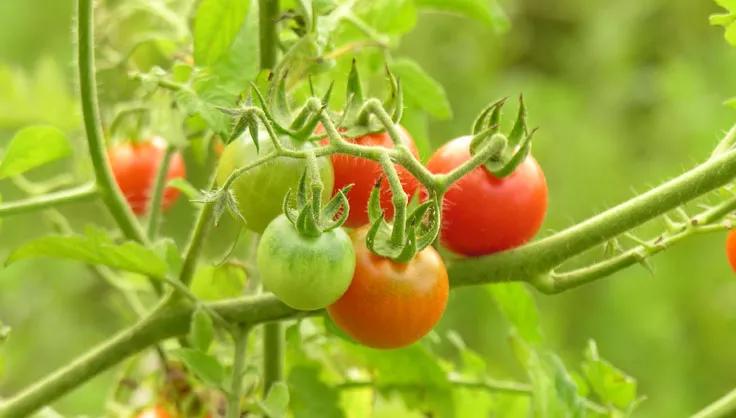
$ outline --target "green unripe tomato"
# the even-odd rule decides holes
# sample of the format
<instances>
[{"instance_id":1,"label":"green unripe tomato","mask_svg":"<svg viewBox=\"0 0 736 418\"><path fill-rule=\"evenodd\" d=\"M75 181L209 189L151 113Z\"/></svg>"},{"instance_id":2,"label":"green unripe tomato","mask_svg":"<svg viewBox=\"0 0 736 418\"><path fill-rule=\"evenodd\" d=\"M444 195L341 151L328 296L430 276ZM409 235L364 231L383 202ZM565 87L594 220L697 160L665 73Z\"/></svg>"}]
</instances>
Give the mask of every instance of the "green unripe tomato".
<instances>
[{"instance_id":1,"label":"green unripe tomato","mask_svg":"<svg viewBox=\"0 0 736 418\"><path fill-rule=\"evenodd\" d=\"M289 189L295 189L299 179L306 167L306 160L280 157L247 171L235 180L231 187L238 204L240 212L246 222L246 227L257 233L263 233L267 225L282 212L282 202ZM259 136L260 153L259 153L249 135L244 135L227 145L223 151L216 173L217 184L222 185L233 171L247 165L273 151L273 144L265 133ZM318 159L320 174L324 187L322 196L324 201L328 200L333 189L334 177L330 160L322 157ZM298 151L315 145L296 141L284 135L281 140L284 147Z\"/></svg>"},{"instance_id":2,"label":"green unripe tomato","mask_svg":"<svg viewBox=\"0 0 736 418\"><path fill-rule=\"evenodd\" d=\"M273 293L286 304L298 310L315 310L324 308L339 299L349 287L353 276L356 261L354 248L348 235L343 229L339 228L323 233L317 237L302 236L284 215L280 215L270 223L262 235L257 252L257 264L264 287Z\"/></svg>"}]
</instances>

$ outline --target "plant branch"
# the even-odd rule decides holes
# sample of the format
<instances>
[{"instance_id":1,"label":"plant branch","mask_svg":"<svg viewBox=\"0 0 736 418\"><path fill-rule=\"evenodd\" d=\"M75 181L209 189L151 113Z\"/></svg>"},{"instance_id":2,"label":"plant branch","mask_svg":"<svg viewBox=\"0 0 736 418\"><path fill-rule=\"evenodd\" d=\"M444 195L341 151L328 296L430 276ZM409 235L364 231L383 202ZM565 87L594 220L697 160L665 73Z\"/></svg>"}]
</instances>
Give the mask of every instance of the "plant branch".
<instances>
[{"instance_id":1,"label":"plant branch","mask_svg":"<svg viewBox=\"0 0 736 418\"><path fill-rule=\"evenodd\" d=\"M125 236L129 239L143 243L147 242L146 236L116 183L107 157L99 114L94 58L93 0L78 0L78 61L81 103L85 129L89 152L91 158L100 195L106 206Z\"/></svg>"},{"instance_id":2,"label":"plant branch","mask_svg":"<svg viewBox=\"0 0 736 418\"><path fill-rule=\"evenodd\" d=\"M168 171L170 166L171 160L177 149L173 145L169 144L166 149L159 165L154 182L148 209L149 218L147 228L147 236L149 240L153 240L157 237L160 221L163 201L166 185Z\"/></svg>"},{"instance_id":3,"label":"plant branch","mask_svg":"<svg viewBox=\"0 0 736 418\"><path fill-rule=\"evenodd\" d=\"M232 371L230 391L228 392L227 418L236 418L240 417L242 389L243 383L243 376L245 369L245 359L246 355L249 331L248 327L244 326L232 334L235 341L234 359Z\"/></svg>"},{"instance_id":4,"label":"plant branch","mask_svg":"<svg viewBox=\"0 0 736 418\"><path fill-rule=\"evenodd\" d=\"M732 417L736 409L736 388L726 394L721 398L717 400L692 416L691 418L723 418Z\"/></svg>"},{"instance_id":5,"label":"plant branch","mask_svg":"<svg viewBox=\"0 0 736 418\"><path fill-rule=\"evenodd\" d=\"M276 58L278 42L277 24L279 11L279 0L259 0L259 12L260 66L263 69L273 69L276 62Z\"/></svg>"},{"instance_id":6,"label":"plant branch","mask_svg":"<svg viewBox=\"0 0 736 418\"><path fill-rule=\"evenodd\" d=\"M37 196L33 196L28 198L12 202L0 203L0 218L8 216L32 212L70 203L88 200L98 196L98 189L96 183L90 183L84 185L64 190Z\"/></svg>"},{"instance_id":7,"label":"plant branch","mask_svg":"<svg viewBox=\"0 0 736 418\"><path fill-rule=\"evenodd\" d=\"M492 282L512 281L528 281L543 289L548 286L548 274L550 270L568 259L648 221L664 214L731 181L736 175L736 150L731 150L716 156L687 172L661 185L576 225L538 241L507 251L483 257L449 260L448 270L455 285L468 285Z\"/></svg>"}]
</instances>

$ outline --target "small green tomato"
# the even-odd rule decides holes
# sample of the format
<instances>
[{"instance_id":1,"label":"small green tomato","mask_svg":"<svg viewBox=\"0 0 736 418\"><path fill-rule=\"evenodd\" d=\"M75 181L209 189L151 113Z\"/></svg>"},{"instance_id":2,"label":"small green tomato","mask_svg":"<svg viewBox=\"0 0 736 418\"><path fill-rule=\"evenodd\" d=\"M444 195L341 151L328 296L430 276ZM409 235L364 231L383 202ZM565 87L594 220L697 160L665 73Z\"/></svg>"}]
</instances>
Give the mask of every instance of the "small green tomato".
<instances>
[{"instance_id":1,"label":"small green tomato","mask_svg":"<svg viewBox=\"0 0 736 418\"><path fill-rule=\"evenodd\" d=\"M333 303L343 295L351 283L356 261L354 248L348 235L343 229L337 228L323 233L316 237L306 236L299 233L283 213L272 221L264 231L257 252L257 264L264 287L273 293L286 304L293 308L306 311L322 309Z\"/></svg>"}]
</instances>

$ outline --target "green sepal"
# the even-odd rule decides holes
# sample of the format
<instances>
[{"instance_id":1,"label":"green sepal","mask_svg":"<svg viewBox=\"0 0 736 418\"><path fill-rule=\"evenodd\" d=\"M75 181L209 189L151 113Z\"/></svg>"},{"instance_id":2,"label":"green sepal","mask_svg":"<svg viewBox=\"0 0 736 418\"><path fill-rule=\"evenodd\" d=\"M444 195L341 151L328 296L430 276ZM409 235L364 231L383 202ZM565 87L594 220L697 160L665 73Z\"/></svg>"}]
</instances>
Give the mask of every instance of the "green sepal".
<instances>
[{"instance_id":1,"label":"green sepal","mask_svg":"<svg viewBox=\"0 0 736 418\"><path fill-rule=\"evenodd\" d=\"M269 104L271 108L271 112L276 120L282 125L287 125L291 117L291 111L288 102L286 91L286 82L288 74L288 69L285 69L276 73L272 73L268 94L269 98Z\"/></svg>"},{"instance_id":2,"label":"green sepal","mask_svg":"<svg viewBox=\"0 0 736 418\"><path fill-rule=\"evenodd\" d=\"M500 167L499 164L492 161L485 164L485 168L495 176L501 178L508 176L527 158L531 151L531 141L533 136L537 129L535 128L534 130L525 136L522 143L515 153Z\"/></svg>"},{"instance_id":3,"label":"green sepal","mask_svg":"<svg viewBox=\"0 0 736 418\"><path fill-rule=\"evenodd\" d=\"M296 193L291 190L287 192L282 204L282 210L287 218L302 235L313 237L342 226L349 216L349 202L346 196L353 185L349 185L343 188L322 207L321 198L323 187L320 180L316 186L313 181L312 187L307 187L308 178L312 178L305 169L298 182Z\"/></svg>"},{"instance_id":4,"label":"green sepal","mask_svg":"<svg viewBox=\"0 0 736 418\"><path fill-rule=\"evenodd\" d=\"M481 111L474 121L472 128L473 136L491 127L495 127L497 129L491 133L498 133L498 125L500 120L501 110L503 106L508 98L505 97L491 103Z\"/></svg>"},{"instance_id":5,"label":"green sepal","mask_svg":"<svg viewBox=\"0 0 736 418\"><path fill-rule=\"evenodd\" d=\"M264 96L258 87L254 82L250 82L251 91L257 99L266 117L272 125L275 131L282 134L291 134L291 131L282 125L274 116L270 109L270 107Z\"/></svg>"},{"instance_id":6,"label":"green sepal","mask_svg":"<svg viewBox=\"0 0 736 418\"><path fill-rule=\"evenodd\" d=\"M343 126L343 123L350 125L358 124L358 118L364 102L364 96L356 60L353 59L350 72L348 76L346 91L347 96L345 108L343 114L343 120L339 126Z\"/></svg>"},{"instance_id":7,"label":"green sepal","mask_svg":"<svg viewBox=\"0 0 736 418\"><path fill-rule=\"evenodd\" d=\"M384 102L384 107L391 116L391 118L394 123L398 123L401 119L403 115L403 111L404 107L402 86L400 80L390 71L390 67L386 64L385 69L389 84L389 95Z\"/></svg>"},{"instance_id":8,"label":"green sepal","mask_svg":"<svg viewBox=\"0 0 736 418\"><path fill-rule=\"evenodd\" d=\"M400 243L394 243L392 237L394 225L385 221L379 198L379 187L374 187L368 206L371 225L366 235L366 246L373 252L381 256L389 258L402 263L410 261L417 253L433 243L436 239L440 230L441 199L434 194L431 199L417 206L407 217L405 239Z\"/></svg>"},{"instance_id":9,"label":"green sepal","mask_svg":"<svg viewBox=\"0 0 736 418\"><path fill-rule=\"evenodd\" d=\"M526 116L526 110L523 98L523 95L519 95L519 107L518 111L517 118L511 131L508 137L510 147L516 147L522 139L523 135L527 135Z\"/></svg>"}]
</instances>

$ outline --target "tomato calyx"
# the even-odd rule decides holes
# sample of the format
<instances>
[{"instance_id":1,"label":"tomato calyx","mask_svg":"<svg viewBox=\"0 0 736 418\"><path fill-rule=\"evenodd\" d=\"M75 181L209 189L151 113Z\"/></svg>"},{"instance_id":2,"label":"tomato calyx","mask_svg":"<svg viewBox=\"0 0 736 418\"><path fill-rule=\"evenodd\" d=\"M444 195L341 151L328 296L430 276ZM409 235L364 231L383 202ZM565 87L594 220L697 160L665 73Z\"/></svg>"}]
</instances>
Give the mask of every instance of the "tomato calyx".
<instances>
[{"instance_id":1,"label":"tomato calyx","mask_svg":"<svg viewBox=\"0 0 736 418\"><path fill-rule=\"evenodd\" d=\"M370 251L380 256L392 259L398 263L407 263L419 252L432 244L438 236L441 225L440 217L442 197L433 192L427 200L416 207L407 215L403 223L396 215L391 223L385 220L380 202L380 178L371 192L368 207L368 212L371 225L366 235L366 245ZM398 215L401 210L395 210Z\"/></svg>"},{"instance_id":2,"label":"tomato calyx","mask_svg":"<svg viewBox=\"0 0 736 418\"><path fill-rule=\"evenodd\" d=\"M519 107L516 119L510 132L506 135L500 132L500 121L502 109L507 99L503 98L487 106L478 116L474 122L472 131L474 135L470 145L471 155L476 155L486 146L494 142L496 143L503 142L503 146L489 157L483 165L486 170L498 178L508 177L527 157L531 151L531 140L538 128L528 131L526 120L528 118L522 94L519 99Z\"/></svg>"},{"instance_id":3,"label":"tomato calyx","mask_svg":"<svg viewBox=\"0 0 736 418\"><path fill-rule=\"evenodd\" d=\"M323 233L336 229L343 225L348 217L350 209L347 194L353 185L349 185L341 189L323 206L321 196L324 187L320 177L315 154L312 150L307 156L307 167L299 180L295 196L290 189L284 198L282 209L284 214L301 235L311 237L316 237Z\"/></svg>"}]
</instances>

